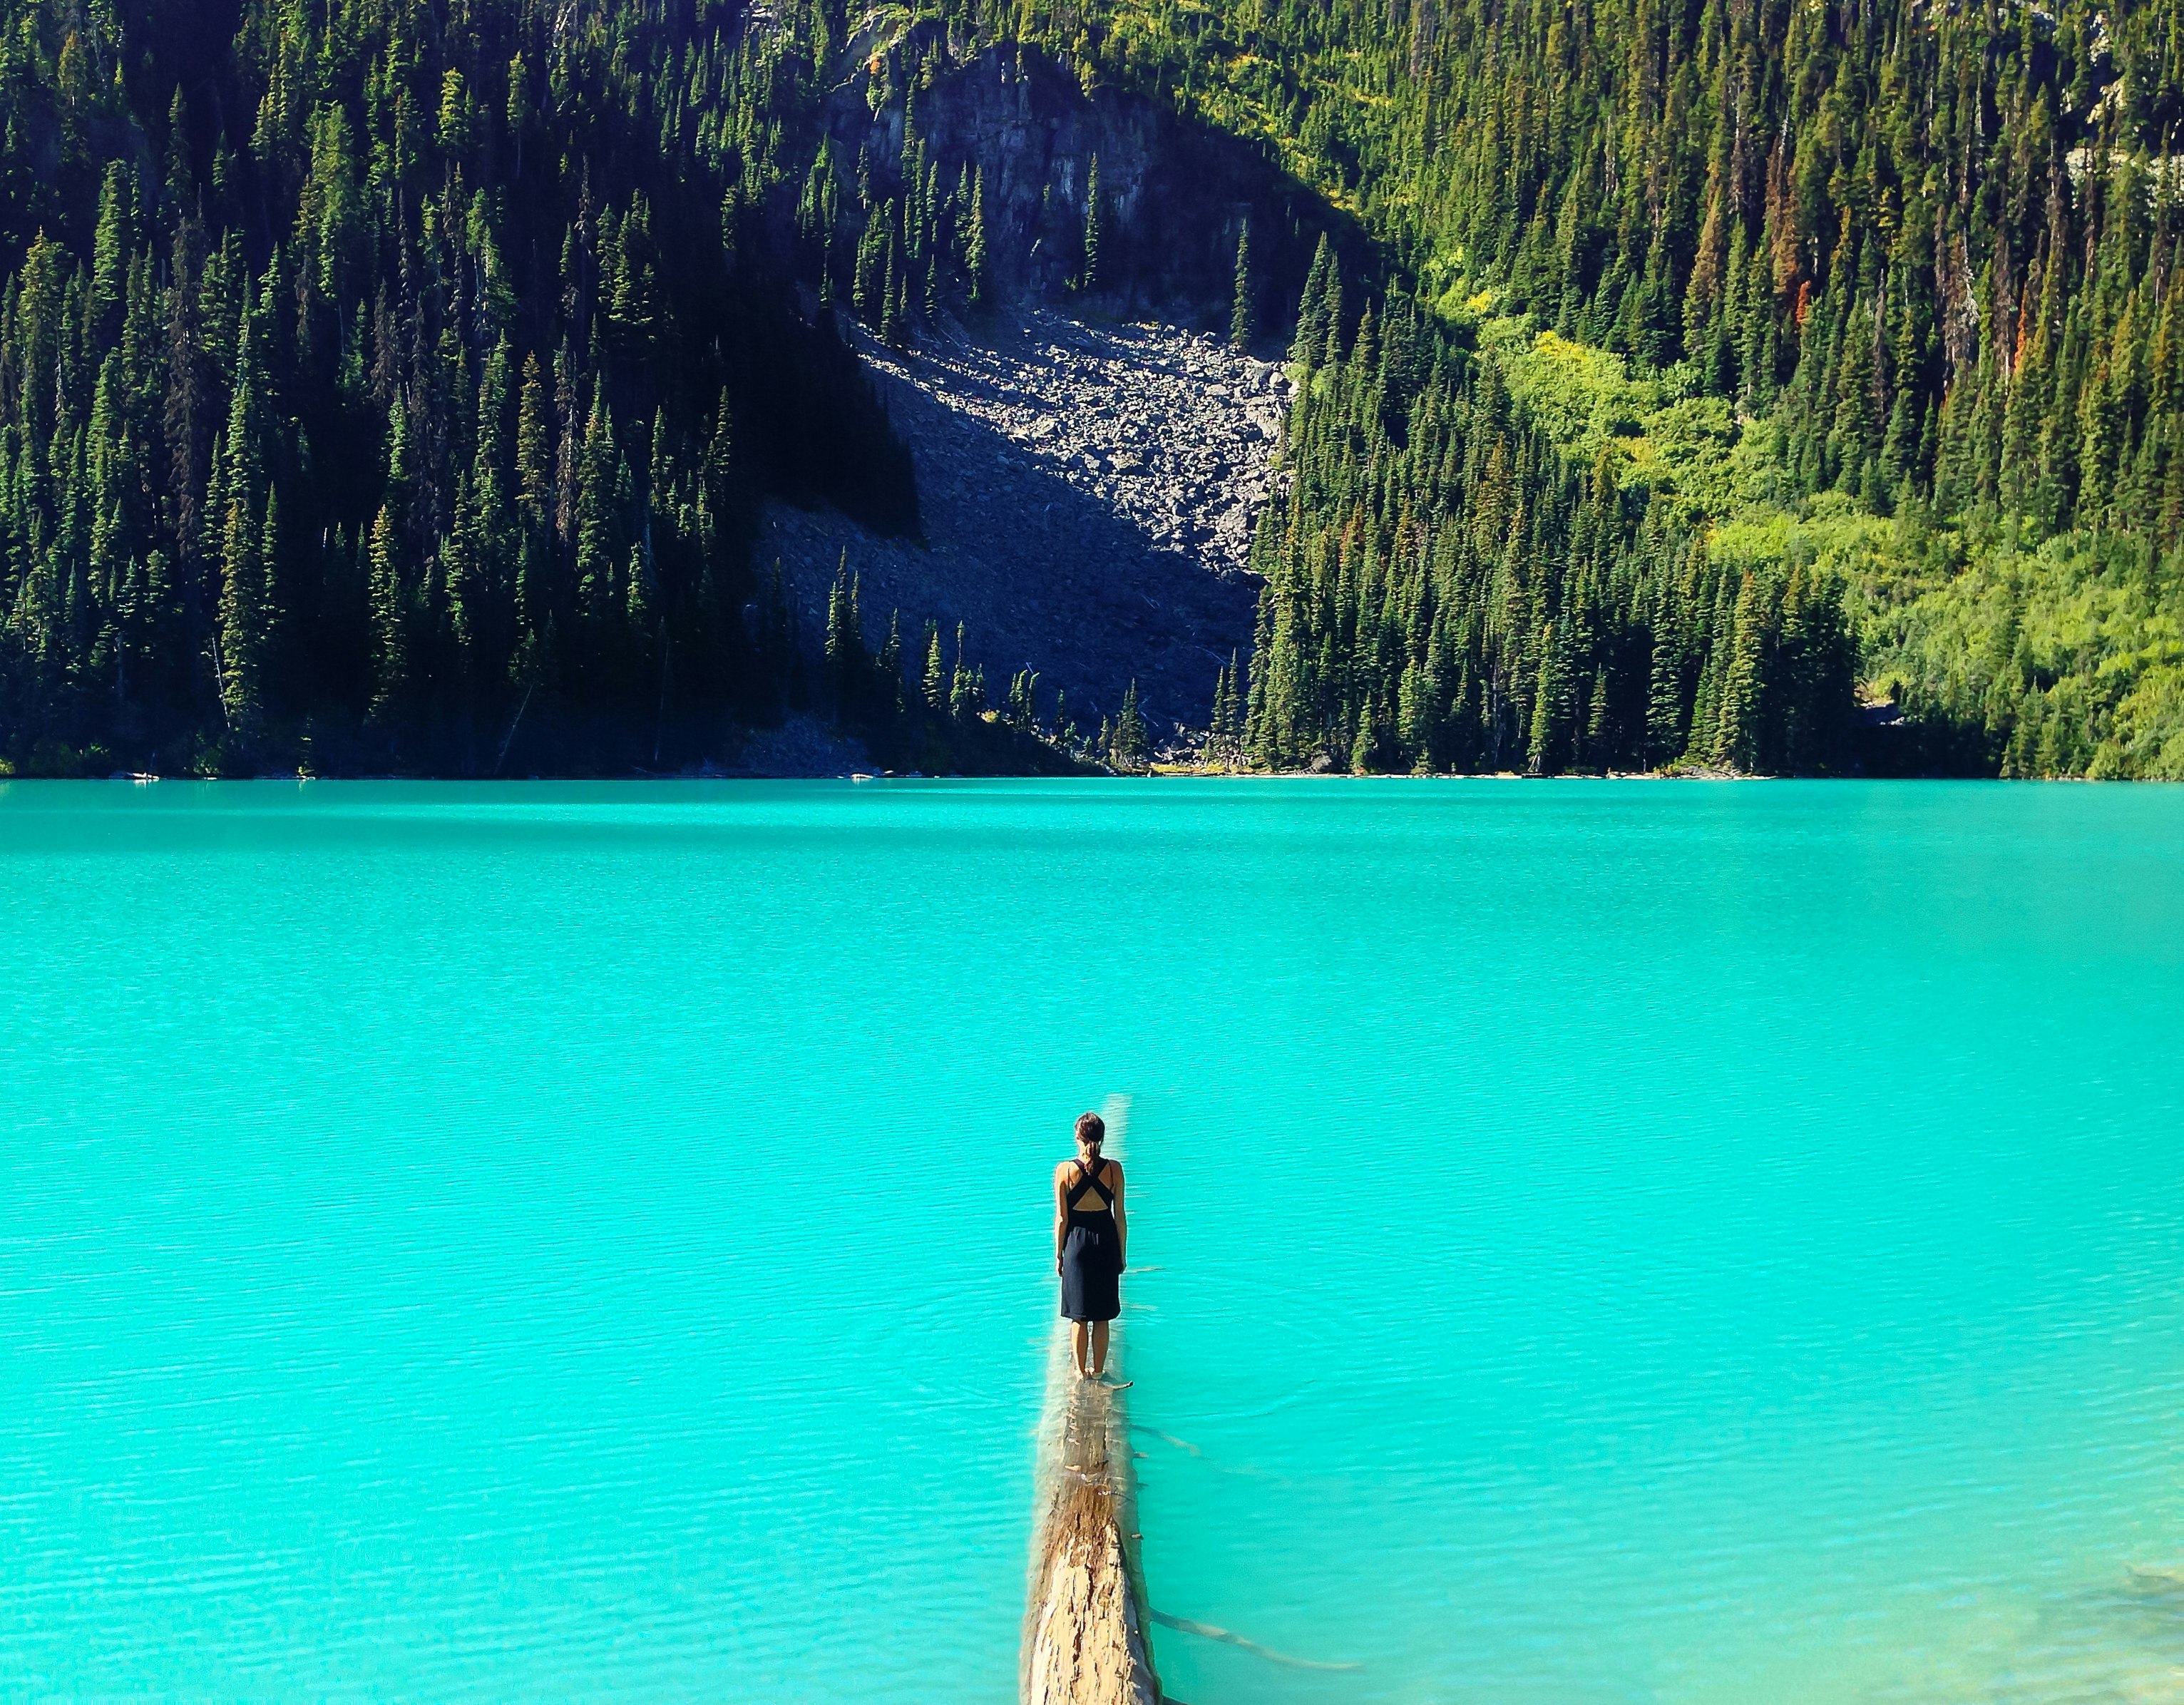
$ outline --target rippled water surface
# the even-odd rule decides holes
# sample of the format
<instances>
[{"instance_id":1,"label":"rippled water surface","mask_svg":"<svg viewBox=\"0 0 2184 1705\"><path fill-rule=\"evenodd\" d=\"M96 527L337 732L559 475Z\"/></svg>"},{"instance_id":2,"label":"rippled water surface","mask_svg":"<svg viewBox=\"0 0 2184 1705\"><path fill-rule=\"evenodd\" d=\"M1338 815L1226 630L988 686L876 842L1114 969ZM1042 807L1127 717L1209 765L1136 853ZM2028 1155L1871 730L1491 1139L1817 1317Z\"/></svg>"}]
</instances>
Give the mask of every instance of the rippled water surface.
<instances>
[{"instance_id":1,"label":"rippled water surface","mask_svg":"<svg viewBox=\"0 0 2184 1705\"><path fill-rule=\"evenodd\" d=\"M2166 1701L2184 1665L2184 791L2056 787L1578 784L192 785L0 785L0 1692L632 1694L822 1702L1011 1698L1052 1290L1045 1175L1079 1108L1128 1094L1134 1223L1126 1330L1153 1602L1253 1644L1158 1630L1163 1680L1188 1702Z\"/></svg>"}]
</instances>

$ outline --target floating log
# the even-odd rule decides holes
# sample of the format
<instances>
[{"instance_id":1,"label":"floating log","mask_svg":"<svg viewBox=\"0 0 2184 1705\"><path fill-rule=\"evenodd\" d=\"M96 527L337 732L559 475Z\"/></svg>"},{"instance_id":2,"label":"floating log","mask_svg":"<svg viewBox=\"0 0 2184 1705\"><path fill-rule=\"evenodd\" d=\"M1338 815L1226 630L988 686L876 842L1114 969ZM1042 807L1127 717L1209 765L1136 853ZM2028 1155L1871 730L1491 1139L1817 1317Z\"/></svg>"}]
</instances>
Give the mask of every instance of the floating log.
<instances>
[{"instance_id":1,"label":"floating log","mask_svg":"<svg viewBox=\"0 0 2184 1705\"><path fill-rule=\"evenodd\" d=\"M1105 1384L1079 1378L1068 1361L1066 1336L1057 1346L1042 1434L1036 1526L1021 1663L1020 1694L1024 1705L1161 1705L1162 1697L1145 1635L1145 1599L1137 1536L1134 1482L1124 1394Z\"/></svg>"}]
</instances>

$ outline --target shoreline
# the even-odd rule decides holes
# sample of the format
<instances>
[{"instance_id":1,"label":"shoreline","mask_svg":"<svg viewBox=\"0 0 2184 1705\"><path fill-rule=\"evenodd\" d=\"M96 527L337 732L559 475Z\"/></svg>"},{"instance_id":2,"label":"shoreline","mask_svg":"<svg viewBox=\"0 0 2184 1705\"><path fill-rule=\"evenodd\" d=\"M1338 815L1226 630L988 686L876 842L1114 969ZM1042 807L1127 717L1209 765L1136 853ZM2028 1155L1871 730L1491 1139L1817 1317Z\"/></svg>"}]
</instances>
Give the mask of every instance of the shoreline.
<instances>
[{"instance_id":1,"label":"shoreline","mask_svg":"<svg viewBox=\"0 0 2184 1705\"><path fill-rule=\"evenodd\" d=\"M1201 781L1353 783L1762 783L1794 781L1879 784L1936 783L2025 785L2047 783L2159 788L2164 782L2134 777L1957 775L1875 776L1871 775L1797 776L1695 768L1647 772L1566 772L1548 776L1507 771L1468 772L1369 772L1300 770L1262 771L1157 763L1144 772L1092 772L1067 777L1026 772L940 773L851 770L823 772L706 769L683 772L563 772L480 777L426 772L373 772L352 773L269 772L247 776L118 771L101 776L49 776L0 772L0 790L15 783L146 787L166 782L185 784L395 783L483 786L589 783L609 787L650 783L937 782Z\"/></svg>"}]
</instances>

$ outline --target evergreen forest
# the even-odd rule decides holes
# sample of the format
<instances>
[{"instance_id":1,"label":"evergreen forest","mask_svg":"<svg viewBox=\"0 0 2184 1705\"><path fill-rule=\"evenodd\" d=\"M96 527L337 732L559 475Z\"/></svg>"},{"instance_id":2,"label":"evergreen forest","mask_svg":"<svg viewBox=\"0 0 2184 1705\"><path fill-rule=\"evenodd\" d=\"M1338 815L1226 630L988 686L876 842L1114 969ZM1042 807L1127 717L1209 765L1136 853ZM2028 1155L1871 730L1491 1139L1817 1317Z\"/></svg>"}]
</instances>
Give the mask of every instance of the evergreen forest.
<instances>
[{"instance_id":1,"label":"evergreen forest","mask_svg":"<svg viewBox=\"0 0 2184 1705\"><path fill-rule=\"evenodd\" d=\"M767 494L838 506L884 530L916 526L911 467L831 318L800 316L766 261L764 203L789 182L783 128L810 93L812 13L785 33L740 33L677 3L423 3L423 0L8 0L0 11L0 759L44 773L135 766L244 774L287 768L496 774L509 764L613 772L708 754L722 727L772 719L809 694L816 666L779 591L746 549L751 506Z\"/></svg>"},{"instance_id":2,"label":"evergreen forest","mask_svg":"<svg viewBox=\"0 0 2184 1705\"><path fill-rule=\"evenodd\" d=\"M1413 288L1345 320L1339 277L1314 279L1291 356L1317 376L1290 426L1296 482L1286 513L1266 516L1258 554L1268 583L1249 690L1224 680L1214 735L1241 760L1383 769L1658 767L2184 777L2184 185L2175 150L2184 110L2184 14L2172 3L2060 8L1753 0L1247 3L1197 8L1117 4L1092 31L1106 64L1250 135L1379 236Z\"/></svg>"},{"instance_id":3,"label":"evergreen forest","mask_svg":"<svg viewBox=\"0 0 2184 1705\"><path fill-rule=\"evenodd\" d=\"M753 543L763 502L832 505L879 532L916 532L912 470L841 324L908 348L945 316L974 322L1006 289L1066 288L1091 313L1138 259L1091 156L1039 203L1055 281L1027 274L1022 230L999 213L1002 159L921 130L920 98L999 53L1063 73L1093 108L1132 99L1256 151L1271 181L1324 213L1245 226L1218 320L1300 379L1251 560L1262 581L1254 644L1220 671L1193 745L1216 764L1400 772L1659 770L2184 777L2184 102L2181 0L2097 9L1825 0L948 0L859 10L813 0L0 0L0 759L18 772L403 771L475 774L672 768L712 756L722 731L808 708L924 766L1139 766L1153 744L1131 700L1095 735L1019 675L993 705L972 647L859 609L853 563L808 632ZM839 146L843 103L894 124L890 157Z\"/></svg>"}]
</instances>

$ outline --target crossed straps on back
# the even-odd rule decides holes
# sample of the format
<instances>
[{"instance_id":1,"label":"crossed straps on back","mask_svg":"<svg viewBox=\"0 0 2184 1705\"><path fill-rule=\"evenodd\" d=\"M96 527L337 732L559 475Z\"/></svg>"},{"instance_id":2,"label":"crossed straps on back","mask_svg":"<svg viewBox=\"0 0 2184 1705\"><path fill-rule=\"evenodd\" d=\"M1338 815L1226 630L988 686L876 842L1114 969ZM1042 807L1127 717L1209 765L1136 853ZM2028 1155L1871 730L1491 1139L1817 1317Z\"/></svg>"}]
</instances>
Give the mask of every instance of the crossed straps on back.
<instances>
[{"instance_id":1,"label":"crossed straps on back","mask_svg":"<svg viewBox=\"0 0 2184 1705\"><path fill-rule=\"evenodd\" d=\"M1112 1194L1100 1178L1099 1173L1105 1166L1104 1160L1096 1162L1094 1167L1087 1169L1081 1160L1077 1162L1080 1169L1080 1178L1067 1190L1067 1201L1070 1210L1078 1211L1079 1201L1088 1189L1098 1190L1103 1198L1103 1209L1090 1212L1112 1211L1113 1201Z\"/></svg>"}]
</instances>

